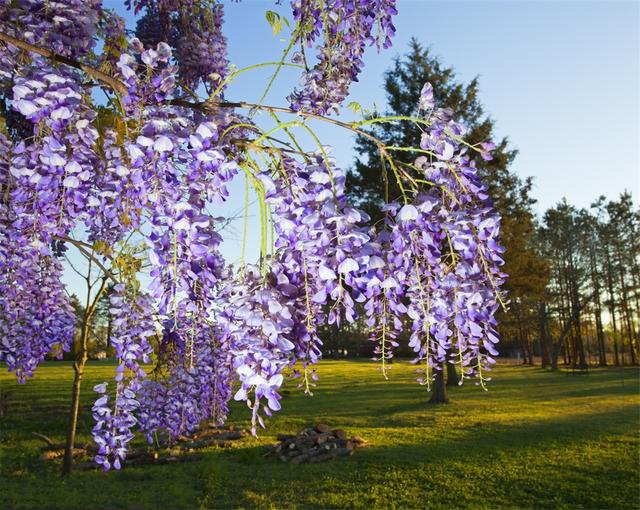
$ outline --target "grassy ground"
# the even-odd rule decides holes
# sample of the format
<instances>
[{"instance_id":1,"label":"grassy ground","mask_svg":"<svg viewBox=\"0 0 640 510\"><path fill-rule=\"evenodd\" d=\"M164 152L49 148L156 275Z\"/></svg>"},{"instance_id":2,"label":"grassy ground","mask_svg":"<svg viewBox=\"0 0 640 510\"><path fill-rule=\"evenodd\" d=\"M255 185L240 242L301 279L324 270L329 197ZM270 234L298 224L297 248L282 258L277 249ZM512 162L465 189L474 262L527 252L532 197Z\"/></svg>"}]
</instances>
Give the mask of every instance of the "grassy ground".
<instances>
[{"instance_id":1,"label":"grassy ground","mask_svg":"<svg viewBox=\"0 0 640 510\"><path fill-rule=\"evenodd\" d=\"M78 472L70 479L60 479L58 467L38 461L40 442L30 434L35 431L63 440L72 368L64 362L49 363L38 369L36 379L17 387L7 373L0 373L0 388L13 391L11 408L0 422L0 508L340 508L640 508L638 431L639 417L638 371L634 369L591 370L587 376L544 372L538 368L498 367L488 394L471 385L453 389L451 405L427 406L425 390L413 383L414 375L409 364L395 364L390 381L384 381L371 362L322 362L319 372L322 379L313 399L299 394L292 383L283 401L283 407L259 439L249 438L238 442L231 450L209 449L202 460L175 465L125 469L120 472ZM353 457L324 464L293 466L263 455L262 445L273 442L276 432L293 432L319 420L369 439L371 447L357 451ZM92 362L85 388L112 376L113 367L103 362ZM246 424L247 410L237 405L230 416L233 423ZM80 427L83 440L92 426L87 406ZM87 391L85 403L93 396Z\"/></svg>"}]
</instances>

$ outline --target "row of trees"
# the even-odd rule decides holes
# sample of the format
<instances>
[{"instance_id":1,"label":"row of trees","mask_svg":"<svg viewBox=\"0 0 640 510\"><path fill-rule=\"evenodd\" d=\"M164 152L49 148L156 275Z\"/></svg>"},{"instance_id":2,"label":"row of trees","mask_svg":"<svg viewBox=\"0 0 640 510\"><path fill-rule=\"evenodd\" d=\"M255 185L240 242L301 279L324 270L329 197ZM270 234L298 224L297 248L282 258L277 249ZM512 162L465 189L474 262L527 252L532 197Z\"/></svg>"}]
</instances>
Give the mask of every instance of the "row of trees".
<instances>
[{"instance_id":1,"label":"row of trees","mask_svg":"<svg viewBox=\"0 0 640 510\"><path fill-rule=\"evenodd\" d=\"M559 356L566 365L584 368L593 363L603 366L610 364L623 365L638 363L638 319L640 312L640 212L634 205L630 193L624 193L616 200L608 200L601 196L589 209L577 209L564 201L545 213L538 237L541 252L549 262L549 279L544 298L540 302L536 313L529 313L538 319L538 329L523 336L523 348L527 362L533 363L535 353L540 353L543 366L557 367Z\"/></svg>"}]
</instances>

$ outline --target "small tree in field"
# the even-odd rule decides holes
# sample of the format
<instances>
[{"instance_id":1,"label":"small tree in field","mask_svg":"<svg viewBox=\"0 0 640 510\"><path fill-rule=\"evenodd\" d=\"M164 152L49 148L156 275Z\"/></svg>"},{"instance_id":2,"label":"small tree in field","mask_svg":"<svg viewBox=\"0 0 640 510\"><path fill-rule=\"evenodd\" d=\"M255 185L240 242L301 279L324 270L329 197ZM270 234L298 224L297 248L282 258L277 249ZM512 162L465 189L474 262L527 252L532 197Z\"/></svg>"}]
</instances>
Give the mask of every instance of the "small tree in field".
<instances>
[{"instance_id":1,"label":"small tree in field","mask_svg":"<svg viewBox=\"0 0 640 510\"><path fill-rule=\"evenodd\" d=\"M68 247L79 251L101 270L100 289L110 285L111 340L118 361L113 392L107 382L96 386L94 438L100 450L95 460L106 469L120 468L135 429L151 440L159 430L174 438L192 432L204 418L224 422L230 399L245 401L252 413L253 429L280 406L280 389L286 369L292 368L306 392L312 385L312 367L322 355L317 326L356 320L355 303L363 303L384 371L396 345L395 339L404 319L412 324L411 346L425 369L420 381L429 386L451 351L464 379L475 376L484 388L497 341L495 317L504 276L498 238L500 218L491 206L471 154L490 158L491 142L466 143L464 126L447 109L437 109L430 84L423 86L416 115L367 118L349 124L334 118L362 68L366 47L387 48L393 35L394 0L293 0L291 21L271 11L266 16L276 32L290 26L290 41L280 60L237 70L227 61L222 4L201 0L130 0L125 3L140 15L136 37L126 37L123 20L94 0L37 1L0 3L0 74L5 127L0 143L0 308L1 358L23 381L55 345L68 346L73 332L73 316L60 279L60 257ZM312 118L366 136L375 143L385 167L380 178L397 183L402 194L385 205L383 221L371 226L368 215L347 202L344 175L310 126ZM259 200L261 251L257 262L228 266L220 254L220 220L211 214L211 206L227 200L232 179L245 179L247 205L252 192ZM301 84L289 94L286 107L232 100L234 78L262 65L275 68L263 99L284 66L300 70ZM383 123L410 123L423 132L416 147L388 146L362 128ZM86 349L82 349L76 367L67 457L71 456ZM150 284L140 285L141 268L148 262ZM396 153L413 153L412 163L399 162ZM150 341L159 331L162 339L156 351ZM96 303L85 306L85 327ZM314 143L307 149L300 133Z\"/></svg>"}]
</instances>

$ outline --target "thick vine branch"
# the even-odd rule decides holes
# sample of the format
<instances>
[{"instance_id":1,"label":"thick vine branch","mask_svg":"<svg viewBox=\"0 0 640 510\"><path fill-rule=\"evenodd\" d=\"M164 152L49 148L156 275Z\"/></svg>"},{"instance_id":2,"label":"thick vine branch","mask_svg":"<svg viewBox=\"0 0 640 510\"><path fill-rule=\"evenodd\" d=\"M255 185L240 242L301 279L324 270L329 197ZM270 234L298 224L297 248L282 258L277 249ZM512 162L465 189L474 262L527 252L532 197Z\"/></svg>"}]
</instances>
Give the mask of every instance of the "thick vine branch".
<instances>
[{"instance_id":1,"label":"thick vine branch","mask_svg":"<svg viewBox=\"0 0 640 510\"><path fill-rule=\"evenodd\" d=\"M121 95L126 95L129 91L124 83L110 75L82 63L59 54L47 49L34 45L23 40L19 39L0 31L0 40L12 45L18 48L41 55L55 62L61 63L81 70L95 79L106 84L116 92Z\"/></svg>"},{"instance_id":2,"label":"thick vine branch","mask_svg":"<svg viewBox=\"0 0 640 510\"><path fill-rule=\"evenodd\" d=\"M272 113L282 113L296 115L306 119L314 119L333 124L361 135L371 140L380 148L384 151L386 148L382 141L369 133L356 127L353 123L344 122L333 118L307 112L297 111L287 107L282 107L259 104L240 101L237 102L212 100L194 103L178 99L173 99L170 103L178 106L197 109L201 111L209 113L213 112L218 108L237 108L251 110L260 110Z\"/></svg>"},{"instance_id":3,"label":"thick vine branch","mask_svg":"<svg viewBox=\"0 0 640 510\"><path fill-rule=\"evenodd\" d=\"M177 106L196 109L207 112L211 112L218 108L236 108L252 110L260 110L275 113L283 113L297 115L303 118L321 120L352 131L373 141L386 154L385 146L379 139L367 132L358 128L352 124L328 117L312 113L296 111L290 108L243 102L214 101L192 102L180 99L175 99L170 102ZM50 50L45 49L9 35L0 31L0 40L27 51L33 52L57 62L62 63L83 71L95 79L107 85L115 91L122 95L126 95L128 91L127 87L123 82L112 76L80 62L61 55Z\"/></svg>"},{"instance_id":4,"label":"thick vine branch","mask_svg":"<svg viewBox=\"0 0 640 510\"><path fill-rule=\"evenodd\" d=\"M329 123L351 131L368 139L376 145L383 158L388 161L402 190L399 173L410 180L412 180L408 174L396 166L384 143L369 132L358 128L355 124L312 113L296 111L290 108L243 102L234 102L211 100L200 102L192 102L181 99L172 99L169 104L183 107L196 109L206 112L213 112L218 108L235 108L266 111L273 114L282 113L299 116L305 119L314 119ZM42 48L4 33L0 31L0 40L27 51L36 53L57 62L65 64L83 71L93 78L107 85L121 95L126 95L128 91L127 87L123 82L112 76L80 62L61 55L50 50Z\"/></svg>"}]
</instances>

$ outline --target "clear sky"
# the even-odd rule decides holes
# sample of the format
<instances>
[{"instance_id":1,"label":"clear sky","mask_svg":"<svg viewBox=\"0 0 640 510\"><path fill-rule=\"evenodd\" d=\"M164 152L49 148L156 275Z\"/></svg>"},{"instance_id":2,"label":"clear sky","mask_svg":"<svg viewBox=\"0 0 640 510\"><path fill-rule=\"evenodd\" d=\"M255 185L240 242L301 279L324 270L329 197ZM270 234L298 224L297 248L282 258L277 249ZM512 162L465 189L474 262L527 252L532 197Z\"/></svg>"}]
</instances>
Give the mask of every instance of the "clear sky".
<instances>
[{"instance_id":1,"label":"clear sky","mask_svg":"<svg viewBox=\"0 0 640 510\"><path fill-rule=\"evenodd\" d=\"M367 65L359 83L352 87L352 98L363 104L383 104L382 75L397 54L405 52L410 38L414 35L447 65L453 66L462 80L480 76L481 100L495 121L499 136L508 136L520 152L513 168L521 176L534 176L536 184L535 194L543 210L565 197L577 206L587 206L598 193L613 196L627 188L638 195L639 181L639 3L635 1L451 1L399 0L394 47L378 55L372 50L367 56ZM242 64L269 57L277 47L263 20L263 11L271 2L246 1L226 8L231 59ZM326 133L345 166L352 161L352 139L332 130ZM229 98L255 97L255 80L251 79L229 90ZM278 101L289 89L283 79L280 97L272 96Z\"/></svg>"},{"instance_id":2,"label":"clear sky","mask_svg":"<svg viewBox=\"0 0 640 510\"><path fill-rule=\"evenodd\" d=\"M507 136L520 152L512 168L522 177L533 176L539 214L563 198L580 207L588 207L592 200L602 194L612 198L625 190L632 191L637 204L640 195L639 126L639 1L518 1L455 1L399 0L394 47L379 54L371 48L365 58L366 66L359 82L352 87L352 98L364 106L377 104L384 109L385 101L381 77L395 56L406 51L410 37L415 36L447 65L455 68L460 79L467 81L476 76L480 77L481 99L486 111L495 119L498 137ZM286 43L281 36L273 36L264 16L267 8L289 16L289 1L279 6L273 1L244 0L240 3L227 3L225 31L229 41L230 60L240 67L278 59ZM353 162L353 138L347 131L316 125L324 143L331 144L340 166L347 167ZM246 74L229 88L226 97L231 100L258 100L270 71ZM296 83L298 72L283 72L268 99L269 104L286 105L285 98ZM220 209L220 214L238 213L244 204L244 184L241 179L232 186L232 200ZM222 250L229 260L236 260L240 252L240 230L237 222ZM105 0L105 5L126 16L131 29L136 25L131 14L126 12L121 1ZM255 230L249 238L249 251L256 253L258 232L256 216L253 210L249 226Z\"/></svg>"}]
</instances>

